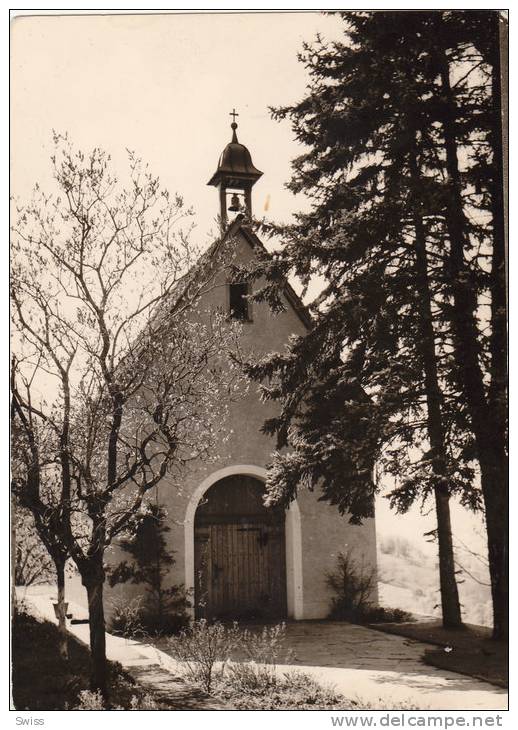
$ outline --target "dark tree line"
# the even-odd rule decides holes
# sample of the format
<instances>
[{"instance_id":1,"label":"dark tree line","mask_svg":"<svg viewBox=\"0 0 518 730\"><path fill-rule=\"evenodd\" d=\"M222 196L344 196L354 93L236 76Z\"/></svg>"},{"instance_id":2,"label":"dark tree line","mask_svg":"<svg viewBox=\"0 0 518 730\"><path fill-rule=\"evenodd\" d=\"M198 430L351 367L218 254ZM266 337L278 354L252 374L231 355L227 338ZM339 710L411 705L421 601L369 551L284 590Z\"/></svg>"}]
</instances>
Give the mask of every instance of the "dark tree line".
<instances>
[{"instance_id":1,"label":"dark tree line","mask_svg":"<svg viewBox=\"0 0 518 730\"><path fill-rule=\"evenodd\" d=\"M275 119L290 119L296 138L306 149L294 162L290 190L308 193L314 205L288 226L263 226L263 231L281 237L283 246L271 259L265 260L249 275L268 279L256 296L278 308L281 276L297 275L306 290L315 276L322 276L326 286L310 304L315 324L307 336L294 339L287 351L249 366L249 374L262 382L263 395L280 403L280 415L264 424L266 432L276 434L279 449L270 468L268 486L271 498L290 501L300 483L320 483L325 497L356 521L371 515L375 488L371 478L373 457L398 481L389 499L402 512L415 501L431 496L435 499L443 618L446 626L460 625L461 617L455 574L449 507L450 496L457 495L466 506L485 511L496 639L507 636L508 544L506 280L502 172L502 135L499 13L490 11L428 11L420 12L345 12L343 42L306 44L300 58L309 73L307 96L295 105L273 110Z\"/></svg>"}]
</instances>

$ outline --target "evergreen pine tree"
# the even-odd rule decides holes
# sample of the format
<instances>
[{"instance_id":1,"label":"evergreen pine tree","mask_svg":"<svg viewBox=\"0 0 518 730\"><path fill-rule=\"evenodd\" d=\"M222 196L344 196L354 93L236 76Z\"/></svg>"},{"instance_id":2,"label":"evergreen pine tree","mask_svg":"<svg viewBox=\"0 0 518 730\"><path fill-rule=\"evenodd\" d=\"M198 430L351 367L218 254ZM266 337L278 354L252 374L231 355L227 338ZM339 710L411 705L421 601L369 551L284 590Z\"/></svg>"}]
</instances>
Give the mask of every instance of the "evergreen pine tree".
<instances>
[{"instance_id":1,"label":"evergreen pine tree","mask_svg":"<svg viewBox=\"0 0 518 730\"><path fill-rule=\"evenodd\" d=\"M482 474L482 494L488 514L480 441L474 422L465 342L479 355L476 378L484 378L484 312L477 305L488 287L488 275L475 252L491 250L491 231L484 219L491 160L491 128L481 113L494 103L486 84L490 70L474 44L474 28L479 28L481 14L408 12L345 13L346 42L326 45L320 38L300 56L312 78L307 95L299 104L274 111L274 117L291 119L296 136L309 150L293 161L292 192L306 192L314 199L311 212L299 215L292 226L264 228L283 238L283 249L255 270L269 281L257 296L279 307L279 275L296 274L306 288L316 274L323 277L327 285L311 305L316 324L306 337L293 340L287 353L269 357L248 369L255 379L274 378L262 388L265 397L280 401L280 416L265 423L265 431L277 434L278 446L291 448L275 455L267 485L273 499L290 500L301 482L319 483L325 497L356 521L372 514L373 485L370 475L374 456L399 483L390 498L400 511L433 493L436 500L444 625L459 625L460 615L454 569L448 501L454 493L469 507L481 506L473 461L477 456ZM453 182L452 141L462 149L467 161ZM456 75L454 106L444 82ZM492 540L488 517L489 555Z\"/></svg>"}]
</instances>

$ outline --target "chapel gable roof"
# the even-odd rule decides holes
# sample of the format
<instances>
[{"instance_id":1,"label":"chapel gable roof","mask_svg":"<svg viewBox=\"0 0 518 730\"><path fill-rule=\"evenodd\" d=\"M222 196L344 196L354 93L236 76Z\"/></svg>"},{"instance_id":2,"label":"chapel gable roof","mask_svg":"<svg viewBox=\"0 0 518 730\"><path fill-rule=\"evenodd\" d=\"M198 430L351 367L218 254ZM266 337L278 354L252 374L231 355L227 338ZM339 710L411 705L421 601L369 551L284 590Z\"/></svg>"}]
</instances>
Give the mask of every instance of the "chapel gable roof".
<instances>
[{"instance_id":1,"label":"chapel gable roof","mask_svg":"<svg viewBox=\"0 0 518 730\"><path fill-rule=\"evenodd\" d=\"M191 268L177 283L172 289L166 299L161 305L157 316L159 320L170 316L179 310L183 302L188 295L190 289L194 288L206 277L218 268L218 255L232 238L240 234L253 250L258 251L267 256L272 256L262 242L249 226L243 222L244 216L238 215L220 238L216 239ZM291 285L285 280L283 292L287 300L307 330L311 329L313 322L309 312Z\"/></svg>"}]
</instances>

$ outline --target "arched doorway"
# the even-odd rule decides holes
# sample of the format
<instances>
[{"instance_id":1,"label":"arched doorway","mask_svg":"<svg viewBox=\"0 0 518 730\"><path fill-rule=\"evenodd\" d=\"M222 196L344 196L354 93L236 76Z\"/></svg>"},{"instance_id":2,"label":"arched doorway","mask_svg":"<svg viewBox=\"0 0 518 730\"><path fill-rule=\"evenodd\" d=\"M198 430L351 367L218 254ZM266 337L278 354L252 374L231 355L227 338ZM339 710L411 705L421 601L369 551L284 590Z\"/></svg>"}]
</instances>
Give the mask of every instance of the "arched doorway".
<instances>
[{"instance_id":1,"label":"arched doorway","mask_svg":"<svg viewBox=\"0 0 518 730\"><path fill-rule=\"evenodd\" d=\"M283 508L266 508L263 503L264 483L253 476L231 475L217 481L205 493L196 510L194 524L194 563L195 613L197 617L232 619L276 619L286 617L286 576L285 513Z\"/></svg>"}]
</instances>

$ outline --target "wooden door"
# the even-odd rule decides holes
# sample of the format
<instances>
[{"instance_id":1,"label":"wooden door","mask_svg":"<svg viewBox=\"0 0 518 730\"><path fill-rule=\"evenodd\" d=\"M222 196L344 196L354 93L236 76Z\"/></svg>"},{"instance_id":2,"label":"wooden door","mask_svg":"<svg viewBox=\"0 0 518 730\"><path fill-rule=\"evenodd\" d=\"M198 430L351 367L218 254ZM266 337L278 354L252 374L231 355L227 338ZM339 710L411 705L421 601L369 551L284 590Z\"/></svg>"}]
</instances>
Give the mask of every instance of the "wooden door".
<instances>
[{"instance_id":1,"label":"wooden door","mask_svg":"<svg viewBox=\"0 0 518 730\"><path fill-rule=\"evenodd\" d=\"M245 477L238 479L232 477L208 495L195 522L195 592L196 614L209 618L238 619L266 619L283 618L286 614L286 591L284 510L267 510L262 504L263 486L261 482Z\"/></svg>"}]
</instances>

